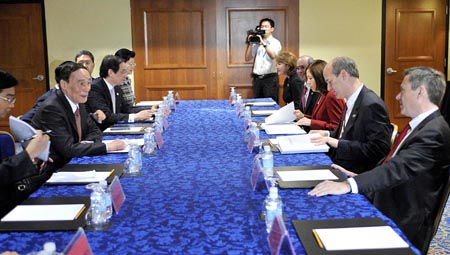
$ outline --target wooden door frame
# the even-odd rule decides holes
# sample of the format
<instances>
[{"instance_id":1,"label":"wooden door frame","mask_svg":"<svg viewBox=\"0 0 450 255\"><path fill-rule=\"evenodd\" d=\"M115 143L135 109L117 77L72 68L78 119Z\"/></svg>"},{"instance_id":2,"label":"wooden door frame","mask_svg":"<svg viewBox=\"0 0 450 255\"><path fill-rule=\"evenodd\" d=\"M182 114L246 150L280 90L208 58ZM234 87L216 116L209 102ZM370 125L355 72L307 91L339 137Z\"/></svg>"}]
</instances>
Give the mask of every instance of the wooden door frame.
<instances>
[{"instance_id":1,"label":"wooden door frame","mask_svg":"<svg viewBox=\"0 0 450 255\"><path fill-rule=\"evenodd\" d=\"M386 59L385 54L386 32L386 1L388 0L382 0L382 19L381 52L381 64L380 77L381 75L380 84L380 97L384 100L385 100L384 96L385 92L385 78L386 62L385 64ZM445 58L446 62L445 60L444 74L446 78L447 81L448 79L448 49L449 37L448 39L449 33L449 12L447 8L446 15L446 39ZM450 0L447 0L447 6L449 6L450 4Z\"/></svg>"},{"instance_id":2,"label":"wooden door frame","mask_svg":"<svg viewBox=\"0 0 450 255\"><path fill-rule=\"evenodd\" d=\"M45 7L45 0L0 0L1 5L2 4L34 4L36 3L40 4L41 8L42 26L42 30L44 53L44 65L45 73L46 79L45 77L46 85L45 83L46 91L50 90L49 71L48 53L47 40L46 26Z\"/></svg>"}]
</instances>

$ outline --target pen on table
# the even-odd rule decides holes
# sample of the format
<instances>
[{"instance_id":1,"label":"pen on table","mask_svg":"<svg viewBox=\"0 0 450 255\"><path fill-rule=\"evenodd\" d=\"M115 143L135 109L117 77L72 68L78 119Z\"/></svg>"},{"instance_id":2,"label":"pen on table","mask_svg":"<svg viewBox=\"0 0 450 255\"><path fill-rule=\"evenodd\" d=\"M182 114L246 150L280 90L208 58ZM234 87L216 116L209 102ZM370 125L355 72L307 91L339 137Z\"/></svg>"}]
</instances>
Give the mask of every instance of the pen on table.
<instances>
[{"instance_id":1,"label":"pen on table","mask_svg":"<svg viewBox=\"0 0 450 255\"><path fill-rule=\"evenodd\" d=\"M79 217L84 211L86 207L86 205L83 205L83 206L76 215L74 219L78 219Z\"/></svg>"},{"instance_id":2,"label":"pen on table","mask_svg":"<svg viewBox=\"0 0 450 255\"><path fill-rule=\"evenodd\" d=\"M320 238L317 233L316 230L313 229L313 231L312 229L313 235L319 247L323 249L324 247L320 239Z\"/></svg>"},{"instance_id":3,"label":"pen on table","mask_svg":"<svg viewBox=\"0 0 450 255\"><path fill-rule=\"evenodd\" d=\"M35 135L32 136L23 140L23 142L31 140L35 138L37 136ZM52 133L52 130L45 130L47 131L42 131L42 134L48 134Z\"/></svg>"},{"instance_id":4,"label":"pen on table","mask_svg":"<svg viewBox=\"0 0 450 255\"><path fill-rule=\"evenodd\" d=\"M110 175L109 173L108 177L112 175L115 171L115 169L113 169L110 171Z\"/></svg>"}]
</instances>

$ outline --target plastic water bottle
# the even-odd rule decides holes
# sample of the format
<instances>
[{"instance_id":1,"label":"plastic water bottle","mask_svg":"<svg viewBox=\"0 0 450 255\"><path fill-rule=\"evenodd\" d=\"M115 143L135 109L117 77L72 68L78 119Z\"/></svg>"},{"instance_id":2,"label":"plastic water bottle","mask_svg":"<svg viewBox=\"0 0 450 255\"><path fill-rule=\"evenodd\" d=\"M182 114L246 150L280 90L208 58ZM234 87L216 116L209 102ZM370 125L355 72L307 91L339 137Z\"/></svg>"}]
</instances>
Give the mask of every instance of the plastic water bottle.
<instances>
[{"instance_id":1,"label":"plastic water bottle","mask_svg":"<svg viewBox=\"0 0 450 255\"><path fill-rule=\"evenodd\" d=\"M266 229L268 233L270 232L274 221L275 217L280 216L282 217L282 208L283 204L281 198L278 193L278 188L276 187L271 187L269 191L269 193L264 202L265 213L265 217Z\"/></svg>"},{"instance_id":2,"label":"plastic water bottle","mask_svg":"<svg viewBox=\"0 0 450 255\"><path fill-rule=\"evenodd\" d=\"M252 122L251 113L251 111L250 106L246 106L244 112L244 128L248 128L250 123Z\"/></svg>"},{"instance_id":3,"label":"plastic water bottle","mask_svg":"<svg viewBox=\"0 0 450 255\"><path fill-rule=\"evenodd\" d=\"M142 163L141 152L137 144L130 144L130 149L128 153L127 166L128 167L127 172L128 175L139 175L142 167Z\"/></svg>"},{"instance_id":4,"label":"plastic water bottle","mask_svg":"<svg viewBox=\"0 0 450 255\"><path fill-rule=\"evenodd\" d=\"M273 154L269 145L265 145L264 148L264 153L262 156L262 164L264 172L264 176L266 179L272 176L273 176L273 171L274 163Z\"/></svg>"},{"instance_id":5,"label":"plastic water bottle","mask_svg":"<svg viewBox=\"0 0 450 255\"><path fill-rule=\"evenodd\" d=\"M90 197L91 207L87 217L88 224L92 225L95 228L100 228L106 224L108 220L107 215L107 205L105 199L106 196L103 188L100 183L91 183L85 187L92 190Z\"/></svg>"},{"instance_id":6,"label":"plastic water bottle","mask_svg":"<svg viewBox=\"0 0 450 255\"><path fill-rule=\"evenodd\" d=\"M239 118L240 116L241 118L244 109L243 108L243 104L241 95L237 94L236 99L237 97L236 102L236 112Z\"/></svg>"},{"instance_id":7,"label":"plastic water bottle","mask_svg":"<svg viewBox=\"0 0 450 255\"><path fill-rule=\"evenodd\" d=\"M175 102L173 92L174 91L170 90L169 89L168 94L167 96L170 109L173 111L175 110Z\"/></svg>"},{"instance_id":8,"label":"plastic water bottle","mask_svg":"<svg viewBox=\"0 0 450 255\"><path fill-rule=\"evenodd\" d=\"M106 207L106 218L109 220L112 216L113 211L112 204L111 190L106 181L107 180L103 180L98 183L102 186L104 193L104 199Z\"/></svg>"},{"instance_id":9,"label":"plastic water bottle","mask_svg":"<svg viewBox=\"0 0 450 255\"><path fill-rule=\"evenodd\" d=\"M64 253L60 253L56 251L56 246L54 242L45 242L43 246L43 250L35 252L28 253L27 255L61 255Z\"/></svg>"},{"instance_id":10,"label":"plastic water bottle","mask_svg":"<svg viewBox=\"0 0 450 255\"><path fill-rule=\"evenodd\" d=\"M236 96L235 87L231 87L230 95L229 99L230 105L233 105L231 106L235 105L236 101Z\"/></svg>"},{"instance_id":11,"label":"plastic water bottle","mask_svg":"<svg viewBox=\"0 0 450 255\"><path fill-rule=\"evenodd\" d=\"M145 130L144 136L143 137L144 139L143 154L146 156L150 155L154 155L154 152L156 145L154 138L154 129L150 127L147 127Z\"/></svg>"}]
</instances>

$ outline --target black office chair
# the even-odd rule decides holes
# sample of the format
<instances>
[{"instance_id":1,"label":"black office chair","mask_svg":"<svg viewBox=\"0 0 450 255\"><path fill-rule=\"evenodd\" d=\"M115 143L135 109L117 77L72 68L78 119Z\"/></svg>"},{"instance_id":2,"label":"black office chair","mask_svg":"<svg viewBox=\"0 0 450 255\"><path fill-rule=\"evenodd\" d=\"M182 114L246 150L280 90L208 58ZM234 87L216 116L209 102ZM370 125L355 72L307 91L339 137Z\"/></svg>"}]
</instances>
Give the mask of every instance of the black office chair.
<instances>
[{"instance_id":1,"label":"black office chair","mask_svg":"<svg viewBox=\"0 0 450 255\"><path fill-rule=\"evenodd\" d=\"M426 254L429 248L429 246L432 240L436 234L438 230L442 216L446 207L450 192L450 175L445 186L442 197L441 201L440 201L438 210L433 225L433 230L432 235L429 239L426 247L424 247L424 251L422 251L422 254ZM449 171L449 175L450 173L450 166L448 170Z\"/></svg>"},{"instance_id":2,"label":"black office chair","mask_svg":"<svg viewBox=\"0 0 450 255\"><path fill-rule=\"evenodd\" d=\"M11 156L15 154L15 142L13 136L9 133L4 131L0 131L0 146L1 144L0 153L0 157L3 159Z\"/></svg>"}]
</instances>

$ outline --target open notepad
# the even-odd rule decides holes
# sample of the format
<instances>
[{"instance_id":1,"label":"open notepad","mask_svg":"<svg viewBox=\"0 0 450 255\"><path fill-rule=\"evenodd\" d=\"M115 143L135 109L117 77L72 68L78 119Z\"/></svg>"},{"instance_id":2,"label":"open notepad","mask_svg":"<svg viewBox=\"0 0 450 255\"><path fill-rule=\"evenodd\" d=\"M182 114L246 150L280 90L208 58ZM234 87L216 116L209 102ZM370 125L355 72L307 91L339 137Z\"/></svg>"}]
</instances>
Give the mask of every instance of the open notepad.
<instances>
[{"instance_id":1,"label":"open notepad","mask_svg":"<svg viewBox=\"0 0 450 255\"><path fill-rule=\"evenodd\" d=\"M290 135L297 134L306 134L306 132L300 127L295 124L291 123L277 124L271 124L269 125L265 123L261 124L261 128L263 128L267 134L271 135L290 134Z\"/></svg>"},{"instance_id":2,"label":"open notepad","mask_svg":"<svg viewBox=\"0 0 450 255\"><path fill-rule=\"evenodd\" d=\"M325 144L319 145L313 144L310 140L312 136L316 136L319 134L306 134L302 135L279 136L276 138L276 142L281 154L309 153L313 153L328 152L329 146Z\"/></svg>"},{"instance_id":3,"label":"open notepad","mask_svg":"<svg viewBox=\"0 0 450 255\"><path fill-rule=\"evenodd\" d=\"M37 132L36 129L27 123L13 116L9 116L9 123L11 132L13 135L16 141L23 143L23 144L25 148L28 143L26 141L30 140L35 136ZM37 157L38 158L44 161L48 160L50 145L50 141L49 141L46 147Z\"/></svg>"},{"instance_id":4,"label":"open notepad","mask_svg":"<svg viewBox=\"0 0 450 255\"><path fill-rule=\"evenodd\" d=\"M2 222L41 221L68 221L76 219L83 211L85 208L85 204L48 204L46 205L17 205L14 209L1 219Z\"/></svg>"},{"instance_id":5,"label":"open notepad","mask_svg":"<svg viewBox=\"0 0 450 255\"><path fill-rule=\"evenodd\" d=\"M128 153L130 149L130 145L133 144L135 144L139 146L143 146L144 144L144 139L142 138L138 138L140 139L127 139L123 140L125 141L127 145L123 150L114 151L110 151L107 153ZM111 142L115 140L103 140L102 142L106 144L110 143Z\"/></svg>"}]
</instances>

